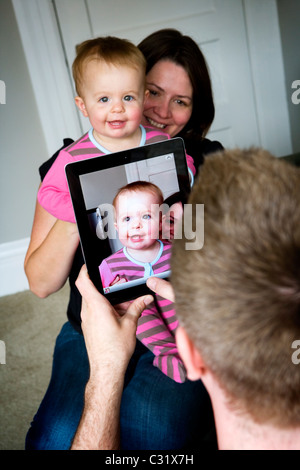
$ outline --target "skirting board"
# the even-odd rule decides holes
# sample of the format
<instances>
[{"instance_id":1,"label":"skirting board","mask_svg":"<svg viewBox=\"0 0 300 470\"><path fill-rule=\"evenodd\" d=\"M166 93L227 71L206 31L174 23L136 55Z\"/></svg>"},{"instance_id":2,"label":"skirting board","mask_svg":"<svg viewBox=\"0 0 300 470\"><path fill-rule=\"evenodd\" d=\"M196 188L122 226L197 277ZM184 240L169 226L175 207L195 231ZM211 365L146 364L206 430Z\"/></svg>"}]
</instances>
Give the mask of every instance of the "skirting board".
<instances>
[{"instance_id":1,"label":"skirting board","mask_svg":"<svg viewBox=\"0 0 300 470\"><path fill-rule=\"evenodd\" d=\"M29 238L19 240L2 244L0 244L0 296L3 296L12 294L29 289L28 282L24 272L24 260L29 242Z\"/></svg>"}]
</instances>

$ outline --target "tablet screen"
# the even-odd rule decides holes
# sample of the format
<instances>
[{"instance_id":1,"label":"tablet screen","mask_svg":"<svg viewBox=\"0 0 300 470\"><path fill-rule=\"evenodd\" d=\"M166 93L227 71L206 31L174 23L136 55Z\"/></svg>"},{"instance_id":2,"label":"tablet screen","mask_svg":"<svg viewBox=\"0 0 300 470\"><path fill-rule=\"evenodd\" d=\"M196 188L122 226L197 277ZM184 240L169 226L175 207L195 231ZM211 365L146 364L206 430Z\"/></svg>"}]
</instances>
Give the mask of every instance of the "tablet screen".
<instances>
[{"instance_id":1,"label":"tablet screen","mask_svg":"<svg viewBox=\"0 0 300 470\"><path fill-rule=\"evenodd\" d=\"M170 261L175 221L180 220L190 187L189 177L183 140L178 138L168 140L132 149L72 163L66 166L66 173L80 238L84 259L91 279L99 291L103 294L114 304L129 300L149 292L145 282L149 276L168 278L170 274Z\"/></svg>"}]
</instances>

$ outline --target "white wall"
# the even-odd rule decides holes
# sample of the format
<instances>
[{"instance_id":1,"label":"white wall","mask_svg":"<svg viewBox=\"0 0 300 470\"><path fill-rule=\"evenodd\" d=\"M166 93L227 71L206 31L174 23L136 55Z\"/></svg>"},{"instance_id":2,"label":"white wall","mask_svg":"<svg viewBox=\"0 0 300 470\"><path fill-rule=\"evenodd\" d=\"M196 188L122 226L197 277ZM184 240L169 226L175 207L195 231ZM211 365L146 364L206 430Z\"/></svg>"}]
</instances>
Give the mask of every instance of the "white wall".
<instances>
[{"instance_id":1,"label":"white wall","mask_svg":"<svg viewBox=\"0 0 300 470\"><path fill-rule=\"evenodd\" d=\"M0 207L1 219L0 242L0 295L9 294L28 287L23 271L23 260L32 224L36 194L39 182L38 167L48 156L32 87L13 9L10 0L0 0L0 80L4 81L6 90L5 104L0 104Z\"/></svg>"}]
</instances>

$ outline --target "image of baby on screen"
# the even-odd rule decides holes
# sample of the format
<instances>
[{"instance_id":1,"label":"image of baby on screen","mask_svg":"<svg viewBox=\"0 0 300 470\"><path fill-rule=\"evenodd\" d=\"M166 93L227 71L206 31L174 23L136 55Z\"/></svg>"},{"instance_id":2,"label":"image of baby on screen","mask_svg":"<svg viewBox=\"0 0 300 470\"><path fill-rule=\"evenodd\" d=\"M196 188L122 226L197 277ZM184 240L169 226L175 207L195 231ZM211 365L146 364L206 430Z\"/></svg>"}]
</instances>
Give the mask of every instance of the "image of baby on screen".
<instances>
[{"instance_id":1,"label":"image of baby on screen","mask_svg":"<svg viewBox=\"0 0 300 470\"><path fill-rule=\"evenodd\" d=\"M163 196L161 190L155 185L151 183L142 181L138 181L127 185L120 189L114 199L113 204L115 216L115 220L114 224L120 241L124 247L104 260L99 267L101 279L104 288L110 286L121 279L128 282L140 278L144 278L166 271L170 269L169 262L171 252L171 248L170 244L159 240L161 228L161 215L159 211L159 207L163 202Z\"/></svg>"},{"instance_id":2,"label":"image of baby on screen","mask_svg":"<svg viewBox=\"0 0 300 470\"><path fill-rule=\"evenodd\" d=\"M146 278L170 270L171 242L159 240L161 229L161 213L159 209L163 202L163 194L159 187L146 181L137 181L121 188L118 192L113 201L115 213L115 220L114 224L123 247L107 258L103 260L99 267L100 275L104 289L117 283L125 283L141 278ZM173 303L157 296L155 300L142 314L138 322L137 338L152 351L155 356L153 364L159 368L162 372L177 382L184 382L186 378L186 372L177 350L174 334L178 324Z\"/></svg>"}]
</instances>

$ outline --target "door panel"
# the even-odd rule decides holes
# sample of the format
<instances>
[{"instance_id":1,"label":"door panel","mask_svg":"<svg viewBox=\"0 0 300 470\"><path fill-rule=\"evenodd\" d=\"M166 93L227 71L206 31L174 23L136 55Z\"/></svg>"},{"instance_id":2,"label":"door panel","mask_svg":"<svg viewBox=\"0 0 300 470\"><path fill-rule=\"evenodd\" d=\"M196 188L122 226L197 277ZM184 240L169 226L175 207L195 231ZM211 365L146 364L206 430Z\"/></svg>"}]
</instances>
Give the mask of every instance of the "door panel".
<instances>
[{"instance_id":1,"label":"door panel","mask_svg":"<svg viewBox=\"0 0 300 470\"><path fill-rule=\"evenodd\" d=\"M211 73L216 111L216 115L208 137L220 141L226 147L260 145L253 85L251 78L251 66L249 57L243 5L242 0L179 0L153 0L147 3L134 0L55 0L55 4L68 63L70 69L75 56L75 45L88 38L103 35L114 35L130 39L136 44L153 31L167 27L176 28L189 35L198 43L206 58ZM88 120L80 116L83 132L90 128Z\"/></svg>"}]
</instances>

